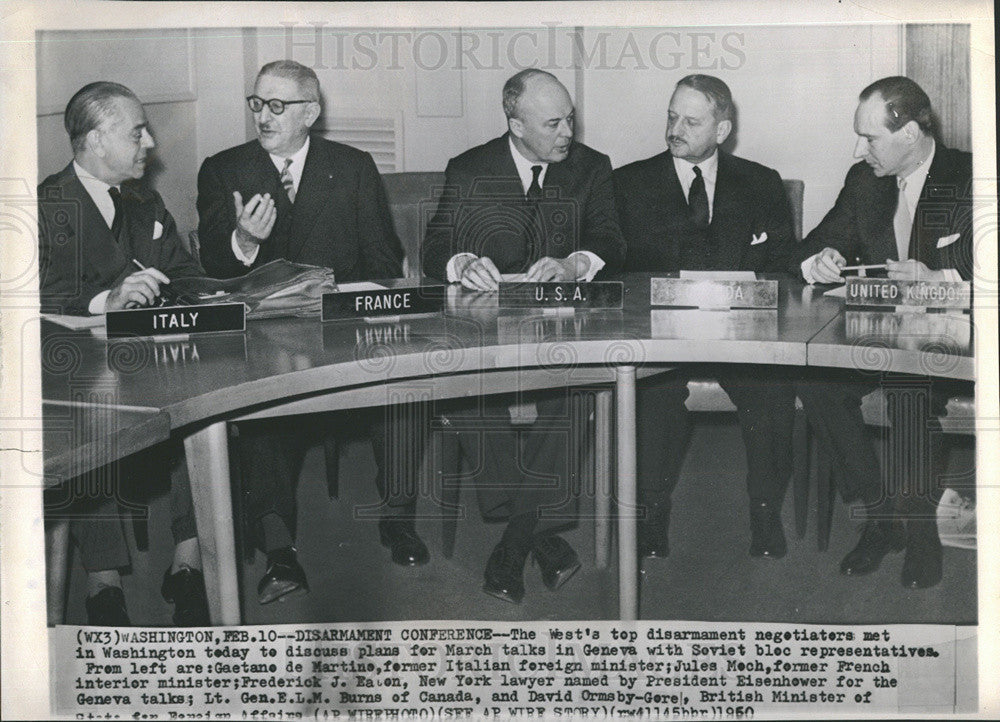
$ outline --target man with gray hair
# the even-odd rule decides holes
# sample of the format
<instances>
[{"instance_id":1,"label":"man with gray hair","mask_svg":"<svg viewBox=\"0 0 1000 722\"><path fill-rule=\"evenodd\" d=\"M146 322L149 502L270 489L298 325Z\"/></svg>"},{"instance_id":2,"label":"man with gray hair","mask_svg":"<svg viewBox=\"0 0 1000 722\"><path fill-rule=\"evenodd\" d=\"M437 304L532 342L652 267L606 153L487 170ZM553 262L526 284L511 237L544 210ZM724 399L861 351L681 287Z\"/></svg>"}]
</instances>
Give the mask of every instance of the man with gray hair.
<instances>
[{"instance_id":1,"label":"man with gray hair","mask_svg":"<svg viewBox=\"0 0 1000 722\"><path fill-rule=\"evenodd\" d=\"M502 102L509 132L448 161L445 188L436 213L429 224L422 249L423 268L426 275L489 294L496 291L503 274L523 272L529 282L592 280L600 271L618 268L625 248L615 213L609 158L574 140L574 106L566 89L551 73L529 68L511 77L504 86ZM507 525L486 566L483 590L490 595L517 604L524 597L523 568L529 554L538 562L545 585L554 591L581 566L576 554L567 542L553 533L573 512L556 517L552 510L571 506L566 435L534 429L525 434L515 422L567 418L566 389L528 396L538 404L527 404L523 394L492 395L473 407L458 407L450 415L466 418L477 430L458 434L464 456L483 460L476 480L481 511L488 518L507 518Z\"/></svg>"},{"instance_id":2,"label":"man with gray hair","mask_svg":"<svg viewBox=\"0 0 1000 722\"><path fill-rule=\"evenodd\" d=\"M790 206L778 172L720 149L734 127L734 103L729 88L721 79L706 75L687 75L677 83L667 109L666 152L616 169L614 176L617 207L628 247L625 269L639 271L729 271L784 272L795 237ZM791 470L791 436L794 413L794 390L776 367L726 365L698 372L714 375L736 406L746 449L750 531L749 554L754 557L780 558L787 552L780 512ZM647 516L640 528L640 554L651 558L669 554L668 532L671 498L685 449L688 425L685 403L691 371L677 371L641 380L637 391L638 481Z\"/></svg>"},{"instance_id":3,"label":"man with gray hair","mask_svg":"<svg viewBox=\"0 0 1000 722\"><path fill-rule=\"evenodd\" d=\"M87 315L157 303L163 287L175 278L204 275L202 269L183 247L173 219L157 192L140 182L144 175L149 151L155 146L141 102L129 88L105 80L85 85L70 99L63 119L75 157L62 171L46 178L38 187L41 309L48 312ZM129 626L119 570L131 564L117 506L137 483L150 481L151 472L171 460L163 444L116 463L111 477L119 480L114 497L100 496L83 500L86 515L74 519L69 526L87 573L87 622L95 626ZM174 622L181 626L200 626L210 624L189 486L185 477L171 488L172 530L175 544L174 561L165 573L162 588L164 599L175 604ZM82 487L94 488L103 472L98 470L82 478ZM137 271L133 259L146 267Z\"/></svg>"},{"instance_id":4,"label":"man with gray hair","mask_svg":"<svg viewBox=\"0 0 1000 722\"><path fill-rule=\"evenodd\" d=\"M338 283L401 277L403 251L393 224L381 178L370 154L310 133L322 110L319 82L314 70L289 59L264 64L247 99L258 138L207 158L199 171L197 204L202 258L209 275L228 278L241 275L276 258L331 268ZM258 601L263 604L309 588L294 547L296 522L295 485L309 437L308 428L292 419L277 424L267 421L239 424L240 467L243 471L247 521L256 543L267 555L267 570L258 587ZM367 416L377 469L376 478L385 512L379 524L380 543L389 548L395 564L418 565L428 561L428 550L416 533L413 520L419 459L407 459L396 468L397 451L391 435L404 433L402 422L386 420L381 409Z\"/></svg>"}]
</instances>

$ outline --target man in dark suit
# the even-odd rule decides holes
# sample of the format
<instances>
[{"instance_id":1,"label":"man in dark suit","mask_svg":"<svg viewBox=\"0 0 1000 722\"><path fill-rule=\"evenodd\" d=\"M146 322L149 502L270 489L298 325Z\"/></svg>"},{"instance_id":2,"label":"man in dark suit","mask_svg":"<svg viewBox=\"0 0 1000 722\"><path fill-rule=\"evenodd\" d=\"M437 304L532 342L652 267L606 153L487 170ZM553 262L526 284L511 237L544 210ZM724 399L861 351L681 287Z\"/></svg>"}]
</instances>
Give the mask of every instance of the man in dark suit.
<instances>
[{"instance_id":1,"label":"man in dark suit","mask_svg":"<svg viewBox=\"0 0 1000 722\"><path fill-rule=\"evenodd\" d=\"M668 151L615 170L614 178L617 208L628 248L625 263L626 270L669 272L684 270L741 271L784 271L795 235L789 203L779 173L759 164L730 155L719 148L732 130L733 101L725 82L708 75L691 75L679 80L671 98L668 112L666 136ZM791 470L791 433L794 411L794 391L777 368L729 366L711 370L737 407L747 455L752 556L781 557L787 550L779 512ZM690 370L661 374L640 382L637 398L637 414L640 494L647 515L640 527L640 554L651 557L665 556L669 551L667 536L672 493L683 456L688 425L685 403Z\"/></svg>"},{"instance_id":2,"label":"man in dark suit","mask_svg":"<svg viewBox=\"0 0 1000 722\"><path fill-rule=\"evenodd\" d=\"M530 68L511 77L503 88L503 105L510 132L449 160L446 172L446 187L421 249L424 273L486 294L497 290L502 273L524 273L530 282L590 280L602 269L620 267L624 246L614 209L609 158L573 140L574 107L566 89L552 74ZM565 390L525 398L512 395L485 398L474 408L456 408L449 416L473 418L481 433L460 434L463 454L477 461L480 504L486 518L508 518L507 526L486 567L484 592L516 604L524 597L523 567L529 553L539 562L545 584L555 590L581 566L574 550L552 531L566 523L566 513L552 514L569 503L566 436L539 431L517 432L536 418L566 418Z\"/></svg>"},{"instance_id":3,"label":"man in dark suit","mask_svg":"<svg viewBox=\"0 0 1000 722\"><path fill-rule=\"evenodd\" d=\"M930 100L917 84L905 77L889 77L876 81L861 92L853 126L858 138L854 156L861 159L849 171L835 205L807 238L794 266L808 283L844 283L842 267L849 264L886 264L889 279L958 281L971 279L973 266L971 187L971 154L946 148L935 140ZM860 499L867 508L860 541L842 560L841 573L855 575L873 572L887 553L905 547L902 585L919 589L937 584L942 577L942 553L934 511L943 490L938 486L946 458L937 417L941 412L941 384L928 382L909 399L901 398L909 393L897 388L898 377L883 378L890 411L890 444L909 469L887 464L883 472L867 435L860 409L861 398L877 386L852 374L834 377L827 373L801 384L799 392L810 422L833 459L845 501Z\"/></svg>"},{"instance_id":4,"label":"man in dark suit","mask_svg":"<svg viewBox=\"0 0 1000 722\"><path fill-rule=\"evenodd\" d=\"M370 154L309 134L321 111L319 83L314 71L294 61L284 60L263 65L255 81L254 94L247 99L259 138L206 159L198 175L199 232L203 261L210 276L235 277L278 258L332 268L338 282L401 277L403 249L396 234L379 174ZM258 599L263 604L308 587L294 548L296 514L294 490L304 451L301 432L283 423L284 433L271 422L241 424L239 433L247 515L259 544L268 555L267 571L258 588ZM381 543L391 549L393 561L406 565L424 564L429 553L415 531L413 519L419 459L407 459L396 468L394 444L386 440L388 432L397 433L379 410L370 420L371 440L378 470L376 480L385 510L379 525Z\"/></svg>"},{"instance_id":5,"label":"man in dark suit","mask_svg":"<svg viewBox=\"0 0 1000 722\"><path fill-rule=\"evenodd\" d=\"M202 269L183 247L171 216L158 193L140 182L145 172L148 153L154 146L142 105L130 89L116 83L96 82L83 87L70 99L63 119L75 158L64 170L45 179L39 186L40 297L42 311L83 315L150 305L158 301L162 288L174 278L203 275ZM129 626L119 569L130 565L128 549L117 512L119 498L90 498L87 515L70 523L88 578L87 614L90 625ZM171 489L172 528L175 544L174 562L165 572L162 595L175 605L174 621L179 625L208 625L209 619L189 485L180 482ZM142 454L141 460L121 461L116 468L122 494L141 476L149 476L152 458L163 449ZM147 268L138 271L133 259Z\"/></svg>"}]
</instances>

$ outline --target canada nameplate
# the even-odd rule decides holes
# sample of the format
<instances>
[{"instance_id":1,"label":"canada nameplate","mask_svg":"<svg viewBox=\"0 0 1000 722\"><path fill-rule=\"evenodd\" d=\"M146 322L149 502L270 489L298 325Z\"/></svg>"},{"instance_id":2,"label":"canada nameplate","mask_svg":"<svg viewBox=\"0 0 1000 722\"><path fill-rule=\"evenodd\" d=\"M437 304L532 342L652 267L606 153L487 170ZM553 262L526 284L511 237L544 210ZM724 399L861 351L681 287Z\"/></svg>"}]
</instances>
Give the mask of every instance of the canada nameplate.
<instances>
[{"instance_id":1,"label":"canada nameplate","mask_svg":"<svg viewBox=\"0 0 1000 722\"><path fill-rule=\"evenodd\" d=\"M500 309L547 308L610 309L621 309L623 300L623 283L619 281L603 281L599 282L547 282L543 283L523 282L500 282L499 287L499 305Z\"/></svg>"},{"instance_id":2,"label":"canada nameplate","mask_svg":"<svg viewBox=\"0 0 1000 722\"><path fill-rule=\"evenodd\" d=\"M323 293L321 318L323 322L336 320L392 317L418 314L437 313L443 310L445 295L445 286L438 285L372 290Z\"/></svg>"},{"instance_id":3,"label":"canada nameplate","mask_svg":"<svg viewBox=\"0 0 1000 722\"><path fill-rule=\"evenodd\" d=\"M846 304L850 306L905 306L931 308L966 309L971 308L971 284L967 281L915 281L861 278L848 278L846 284Z\"/></svg>"},{"instance_id":4,"label":"canada nameplate","mask_svg":"<svg viewBox=\"0 0 1000 722\"><path fill-rule=\"evenodd\" d=\"M133 309L106 312L107 337L112 338L131 336L164 336L227 332L244 332L246 325L246 306L242 303L228 303Z\"/></svg>"},{"instance_id":5,"label":"canada nameplate","mask_svg":"<svg viewBox=\"0 0 1000 722\"><path fill-rule=\"evenodd\" d=\"M778 282L774 280L733 280L711 279L651 278L650 305L655 306L683 307L707 309L750 308L777 308L778 292Z\"/></svg>"}]
</instances>

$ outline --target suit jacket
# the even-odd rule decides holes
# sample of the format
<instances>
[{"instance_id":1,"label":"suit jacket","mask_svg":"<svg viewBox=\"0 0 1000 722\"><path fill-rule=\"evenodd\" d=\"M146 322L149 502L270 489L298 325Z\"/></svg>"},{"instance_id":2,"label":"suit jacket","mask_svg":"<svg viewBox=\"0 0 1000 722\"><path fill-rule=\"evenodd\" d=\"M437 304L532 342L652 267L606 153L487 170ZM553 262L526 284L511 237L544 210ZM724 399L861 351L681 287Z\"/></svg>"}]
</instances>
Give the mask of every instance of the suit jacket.
<instances>
[{"instance_id":1,"label":"suit jacket","mask_svg":"<svg viewBox=\"0 0 1000 722\"><path fill-rule=\"evenodd\" d=\"M435 215L428 225L422 249L423 272L429 276L445 280L447 263L456 253L467 252L490 257L502 273L522 272L542 256L561 258L578 251L591 251L605 262L605 273L620 267L624 251L624 243L614 207L609 157L574 141L566 160L548 166L541 200L536 205L526 201L506 134L449 160L446 170L445 188Z\"/></svg>"},{"instance_id":2,"label":"suit jacket","mask_svg":"<svg viewBox=\"0 0 1000 722\"><path fill-rule=\"evenodd\" d=\"M616 169L614 173L615 196L619 217L628 248L625 261L625 271L682 271L682 248L686 242L707 243L706 270L785 271L795 239L790 205L779 174L770 168L720 151L711 220L707 234L698 230L690 219L689 207L669 151Z\"/></svg>"},{"instance_id":3,"label":"suit jacket","mask_svg":"<svg viewBox=\"0 0 1000 722\"><path fill-rule=\"evenodd\" d=\"M204 275L204 271L185 249L177 232L174 220L166 209L160 195L139 181L129 180L120 185L126 216L127 247L120 247L93 200L80 181L71 162L65 169L46 178L38 187L40 266L40 288L42 311L87 314L90 301L100 292L111 289L137 270L131 261L135 259L148 267L155 267L171 278Z\"/></svg>"},{"instance_id":4,"label":"suit jacket","mask_svg":"<svg viewBox=\"0 0 1000 722\"><path fill-rule=\"evenodd\" d=\"M331 268L339 282L402 276L403 249L395 231L381 179L369 153L312 135L294 205L290 202L271 158L256 140L228 149L206 159L198 175L199 234L202 260L210 276L225 278L243 275L253 268L279 258ZM239 190L245 203L255 194L270 193L276 203L277 219L270 235L261 245L254 263L249 268L234 256L230 240L237 224L233 196Z\"/></svg>"},{"instance_id":5,"label":"suit jacket","mask_svg":"<svg viewBox=\"0 0 1000 722\"><path fill-rule=\"evenodd\" d=\"M909 257L924 262L931 269L956 268L964 280L972 277L973 260L971 186L972 158L970 153L953 150L938 144L917 205L910 240ZM851 167L835 204L816 228L809 233L793 265L797 275L802 261L827 247L836 248L851 265L859 259L862 264L883 263L886 259L899 260L894 232L894 217L898 200L898 190L895 176L876 177L868 164L863 161ZM957 233L958 239L949 239Z\"/></svg>"}]
</instances>

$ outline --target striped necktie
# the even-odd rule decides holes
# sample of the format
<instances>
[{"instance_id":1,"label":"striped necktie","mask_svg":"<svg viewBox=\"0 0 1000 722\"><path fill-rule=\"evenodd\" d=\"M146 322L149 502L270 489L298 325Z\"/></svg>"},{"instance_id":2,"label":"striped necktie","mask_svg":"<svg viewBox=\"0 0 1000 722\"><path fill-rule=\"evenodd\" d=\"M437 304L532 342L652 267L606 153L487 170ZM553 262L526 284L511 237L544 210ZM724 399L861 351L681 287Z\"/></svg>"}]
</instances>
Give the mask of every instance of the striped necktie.
<instances>
[{"instance_id":1,"label":"striped necktie","mask_svg":"<svg viewBox=\"0 0 1000 722\"><path fill-rule=\"evenodd\" d=\"M296 194L295 190L294 181L290 172L290 166L293 161L290 157L285 162L280 177L281 182L291 203L294 203Z\"/></svg>"}]
</instances>

